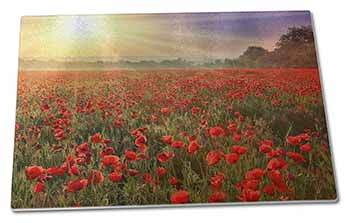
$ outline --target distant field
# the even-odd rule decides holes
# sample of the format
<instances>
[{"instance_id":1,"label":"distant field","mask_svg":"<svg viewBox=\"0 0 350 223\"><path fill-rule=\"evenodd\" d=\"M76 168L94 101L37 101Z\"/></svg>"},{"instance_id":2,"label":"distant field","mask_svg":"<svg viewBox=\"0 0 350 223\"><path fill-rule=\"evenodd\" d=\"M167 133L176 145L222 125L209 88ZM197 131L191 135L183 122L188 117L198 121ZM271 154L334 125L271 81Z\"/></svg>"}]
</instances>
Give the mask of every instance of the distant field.
<instances>
[{"instance_id":1,"label":"distant field","mask_svg":"<svg viewBox=\"0 0 350 223\"><path fill-rule=\"evenodd\" d=\"M336 194L318 69L265 69L213 70L198 70L76 71L32 71L19 73L17 105L12 202L12 208L31 208L136 205L223 202L314 200L336 199Z\"/></svg>"}]
</instances>

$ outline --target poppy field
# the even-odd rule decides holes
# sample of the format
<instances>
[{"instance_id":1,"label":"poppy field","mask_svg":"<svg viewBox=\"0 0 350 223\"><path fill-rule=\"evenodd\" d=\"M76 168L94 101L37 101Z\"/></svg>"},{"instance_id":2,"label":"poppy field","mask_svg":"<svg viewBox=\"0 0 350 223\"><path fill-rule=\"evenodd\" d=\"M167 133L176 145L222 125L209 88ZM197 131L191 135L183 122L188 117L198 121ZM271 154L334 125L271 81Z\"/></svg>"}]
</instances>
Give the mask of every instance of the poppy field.
<instances>
[{"instance_id":1,"label":"poppy field","mask_svg":"<svg viewBox=\"0 0 350 223\"><path fill-rule=\"evenodd\" d=\"M19 73L17 96L17 108L12 193L12 208L86 207L177 204L200 203L317 200L336 200L336 192L319 73L317 69L165 69L159 70L64 71L27 71Z\"/></svg>"}]
</instances>

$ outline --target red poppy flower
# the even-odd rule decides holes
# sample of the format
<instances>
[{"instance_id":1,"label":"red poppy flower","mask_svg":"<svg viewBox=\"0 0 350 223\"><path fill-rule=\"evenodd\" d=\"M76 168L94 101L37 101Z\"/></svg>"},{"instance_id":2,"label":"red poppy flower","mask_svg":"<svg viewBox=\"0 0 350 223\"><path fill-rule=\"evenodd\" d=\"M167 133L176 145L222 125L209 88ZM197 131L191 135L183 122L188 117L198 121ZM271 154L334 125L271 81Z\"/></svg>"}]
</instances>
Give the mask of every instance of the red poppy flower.
<instances>
[{"instance_id":1,"label":"red poppy flower","mask_svg":"<svg viewBox=\"0 0 350 223\"><path fill-rule=\"evenodd\" d=\"M68 164L71 166L72 165L75 163L75 156L71 154L70 153L67 157L67 159L66 159Z\"/></svg>"},{"instance_id":2,"label":"red poppy flower","mask_svg":"<svg viewBox=\"0 0 350 223\"><path fill-rule=\"evenodd\" d=\"M65 169L61 167L50 167L52 168L48 168L47 171L48 174L58 176L63 176L65 172Z\"/></svg>"},{"instance_id":3,"label":"red poppy flower","mask_svg":"<svg viewBox=\"0 0 350 223\"><path fill-rule=\"evenodd\" d=\"M194 135L190 135L189 137L188 135L188 140L191 142L196 140L197 137Z\"/></svg>"},{"instance_id":4,"label":"red poppy flower","mask_svg":"<svg viewBox=\"0 0 350 223\"><path fill-rule=\"evenodd\" d=\"M288 167L288 163L285 160L281 159L280 159L275 158L271 159L267 165L267 168L271 170L282 169L282 170L287 168Z\"/></svg>"},{"instance_id":5,"label":"red poppy flower","mask_svg":"<svg viewBox=\"0 0 350 223\"><path fill-rule=\"evenodd\" d=\"M239 134L237 134L232 138L237 142L241 140L241 135Z\"/></svg>"},{"instance_id":6,"label":"red poppy flower","mask_svg":"<svg viewBox=\"0 0 350 223\"><path fill-rule=\"evenodd\" d=\"M157 174L158 176L162 176L165 175L167 171L166 170L164 167L157 167Z\"/></svg>"},{"instance_id":7,"label":"red poppy flower","mask_svg":"<svg viewBox=\"0 0 350 223\"><path fill-rule=\"evenodd\" d=\"M84 157L81 157L77 158L73 161L76 161L74 162L80 165L84 165L86 163L86 159ZM80 154L82 156L86 156L84 154Z\"/></svg>"},{"instance_id":8,"label":"red poppy flower","mask_svg":"<svg viewBox=\"0 0 350 223\"><path fill-rule=\"evenodd\" d=\"M229 129L231 133L234 133L237 129L237 124L233 122L231 122L227 128Z\"/></svg>"},{"instance_id":9,"label":"red poppy flower","mask_svg":"<svg viewBox=\"0 0 350 223\"><path fill-rule=\"evenodd\" d=\"M172 194L170 199L173 204L177 204L188 203L189 201L189 193L185 190L179 190Z\"/></svg>"},{"instance_id":10,"label":"red poppy flower","mask_svg":"<svg viewBox=\"0 0 350 223\"><path fill-rule=\"evenodd\" d=\"M312 136L316 137L320 137L320 133L318 132L312 132Z\"/></svg>"},{"instance_id":11,"label":"red poppy flower","mask_svg":"<svg viewBox=\"0 0 350 223\"><path fill-rule=\"evenodd\" d=\"M169 115L171 112L170 108L164 107L165 108L161 108L160 112L164 115Z\"/></svg>"},{"instance_id":12,"label":"red poppy flower","mask_svg":"<svg viewBox=\"0 0 350 223\"><path fill-rule=\"evenodd\" d=\"M16 131L20 129L20 126L17 122L15 125L15 129Z\"/></svg>"},{"instance_id":13,"label":"red poppy flower","mask_svg":"<svg viewBox=\"0 0 350 223\"><path fill-rule=\"evenodd\" d=\"M139 146L146 143L147 142L147 138L143 135L138 136L135 140L135 145L138 146Z\"/></svg>"},{"instance_id":14,"label":"red poppy flower","mask_svg":"<svg viewBox=\"0 0 350 223\"><path fill-rule=\"evenodd\" d=\"M285 152L284 152L283 148L278 148L280 149L272 150L271 151L267 153L267 157L270 158L278 156L280 156L284 155Z\"/></svg>"},{"instance_id":15,"label":"red poppy flower","mask_svg":"<svg viewBox=\"0 0 350 223\"><path fill-rule=\"evenodd\" d=\"M212 138L217 137L223 136L225 134L224 129L218 126L216 127L214 127L210 128L209 133Z\"/></svg>"},{"instance_id":16,"label":"red poppy flower","mask_svg":"<svg viewBox=\"0 0 350 223\"><path fill-rule=\"evenodd\" d=\"M197 153L197 152L200 148L200 146L196 140L192 141L191 141L187 149L187 150L190 154L194 154Z\"/></svg>"},{"instance_id":17,"label":"red poppy flower","mask_svg":"<svg viewBox=\"0 0 350 223\"><path fill-rule=\"evenodd\" d=\"M254 168L256 169L253 169L249 171L246 172L245 177L246 180L259 180L264 176L265 172L259 168Z\"/></svg>"},{"instance_id":18,"label":"red poppy flower","mask_svg":"<svg viewBox=\"0 0 350 223\"><path fill-rule=\"evenodd\" d=\"M45 185L42 183L41 182L37 182L37 183L34 188L33 191L35 193L45 192Z\"/></svg>"},{"instance_id":19,"label":"red poppy flower","mask_svg":"<svg viewBox=\"0 0 350 223\"><path fill-rule=\"evenodd\" d=\"M267 195L272 197L273 196L275 195L275 188L274 184L271 184L267 185L267 186L263 188L263 192L267 194Z\"/></svg>"},{"instance_id":20,"label":"red poppy flower","mask_svg":"<svg viewBox=\"0 0 350 223\"><path fill-rule=\"evenodd\" d=\"M287 138L287 142L292 145L299 145L301 142L302 138L298 136L288 136Z\"/></svg>"},{"instance_id":21,"label":"red poppy flower","mask_svg":"<svg viewBox=\"0 0 350 223\"><path fill-rule=\"evenodd\" d=\"M290 182L291 181L295 180L296 177L292 174L289 172L287 174L287 178Z\"/></svg>"},{"instance_id":22,"label":"red poppy flower","mask_svg":"<svg viewBox=\"0 0 350 223\"><path fill-rule=\"evenodd\" d=\"M103 157L107 155L112 155L116 152L115 151L113 147L108 147L104 149L104 150L99 153L101 157Z\"/></svg>"},{"instance_id":23,"label":"red poppy flower","mask_svg":"<svg viewBox=\"0 0 350 223\"><path fill-rule=\"evenodd\" d=\"M243 189L240 195L239 197L238 195L238 199L241 201L251 202L252 201L258 201L260 198L260 191L256 190L247 189Z\"/></svg>"},{"instance_id":24,"label":"red poppy flower","mask_svg":"<svg viewBox=\"0 0 350 223\"><path fill-rule=\"evenodd\" d=\"M119 163L120 163L120 158L118 156L114 155L105 155L102 159L103 166L115 165Z\"/></svg>"},{"instance_id":25,"label":"red poppy flower","mask_svg":"<svg viewBox=\"0 0 350 223\"><path fill-rule=\"evenodd\" d=\"M260 145L259 150L259 151L264 153L268 153L272 151L272 149L271 145L269 145L264 143Z\"/></svg>"},{"instance_id":26,"label":"red poppy flower","mask_svg":"<svg viewBox=\"0 0 350 223\"><path fill-rule=\"evenodd\" d=\"M81 168L80 168L75 165L74 165L69 169L69 173L72 177L72 175L79 176L83 173L82 172Z\"/></svg>"},{"instance_id":27,"label":"red poppy flower","mask_svg":"<svg viewBox=\"0 0 350 223\"><path fill-rule=\"evenodd\" d=\"M148 183L152 182L153 179L151 174L149 173L144 173L142 177L143 181L143 183Z\"/></svg>"},{"instance_id":28,"label":"red poppy flower","mask_svg":"<svg viewBox=\"0 0 350 223\"><path fill-rule=\"evenodd\" d=\"M63 140L65 138L64 135L64 130L60 129L56 129L55 132L54 137L58 140Z\"/></svg>"},{"instance_id":29,"label":"red poppy flower","mask_svg":"<svg viewBox=\"0 0 350 223\"><path fill-rule=\"evenodd\" d=\"M296 163L300 163L305 162L305 160L303 156L303 155L300 154L295 152L288 152L285 154L296 162Z\"/></svg>"},{"instance_id":30,"label":"red poppy flower","mask_svg":"<svg viewBox=\"0 0 350 223\"><path fill-rule=\"evenodd\" d=\"M280 193L281 192L285 192L290 190L286 184L283 178L283 176L279 170L271 170L273 171L269 172L269 176L273 184L276 186Z\"/></svg>"},{"instance_id":31,"label":"red poppy flower","mask_svg":"<svg viewBox=\"0 0 350 223\"><path fill-rule=\"evenodd\" d=\"M97 133L91 137L91 143L96 144L101 142L102 141L102 137L100 133L99 132Z\"/></svg>"},{"instance_id":32,"label":"red poppy flower","mask_svg":"<svg viewBox=\"0 0 350 223\"><path fill-rule=\"evenodd\" d=\"M91 183L95 185L99 184L103 182L104 178L103 173L98 170L92 170L91 169L90 174L88 178L88 182Z\"/></svg>"},{"instance_id":33,"label":"red poppy flower","mask_svg":"<svg viewBox=\"0 0 350 223\"><path fill-rule=\"evenodd\" d=\"M174 153L172 152L161 152L163 153L159 153L157 156L157 160L158 158L159 162L164 163L173 158L174 157Z\"/></svg>"},{"instance_id":34,"label":"red poppy flower","mask_svg":"<svg viewBox=\"0 0 350 223\"><path fill-rule=\"evenodd\" d=\"M309 143L307 143L305 144L301 146L300 145L300 150L306 152L310 152L312 148L311 149L311 144Z\"/></svg>"},{"instance_id":35,"label":"red poppy flower","mask_svg":"<svg viewBox=\"0 0 350 223\"><path fill-rule=\"evenodd\" d=\"M170 145L174 148L184 148L186 144L184 142L180 141L175 141Z\"/></svg>"},{"instance_id":36,"label":"red poppy flower","mask_svg":"<svg viewBox=\"0 0 350 223\"><path fill-rule=\"evenodd\" d=\"M148 148L149 147L145 144L140 144L138 147L138 151L142 153L143 152L145 152Z\"/></svg>"},{"instance_id":37,"label":"red poppy flower","mask_svg":"<svg viewBox=\"0 0 350 223\"><path fill-rule=\"evenodd\" d=\"M238 191L242 191L242 189L247 189L256 190L260 183L260 181L258 180L244 180L239 182L235 185L235 186Z\"/></svg>"},{"instance_id":38,"label":"red poppy flower","mask_svg":"<svg viewBox=\"0 0 350 223\"><path fill-rule=\"evenodd\" d=\"M222 186L223 181L225 176L223 173L219 172L216 175L210 178L211 189L214 190L220 190Z\"/></svg>"},{"instance_id":39,"label":"red poppy flower","mask_svg":"<svg viewBox=\"0 0 350 223\"><path fill-rule=\"evenodd\" d=\"M222 153L221 153L218 151L211 151L207 154L206 159L208 163L208 165L216 165L220 160Z\"/></svg>"},{"instance_id":40,"label":"red poppy flower","mask_svg":"<svg viewBox=\"0 0 350 223\"><path fill-rule=\"evenodd\" d=\"M25 168L25 172L27 177L27 179L32 180L36 179L37 178L45 173L45 169L40 166L30 166Z\"/></svg>"},{"instance_id":41,"label":"red poppy flower","mask_svg":"<svg viewBox=\"0 0 350 223\"><path fill-rule=\"evenodd\" d=\"M77 146L76 150L78 154L83 154L91 152L90 148L88 147L88 143L84 143L82 144L78 146Z\"/></svg>"},{"instance_id":42,"label":"red poppy flower","mask_svg":"<svg viewBox=\"0 0 350 223\"><path fill-rule=\"evenodd\" d=\"M137 176L139 173L140 172L136 169L129 169L127 170L129 175L132 176Z\"/></svg>"},{"instance_id":43,"label":"red poppy flower","mask_svg":"<svg viewBox=\"0 0 350 223\"><path fill-rule=\"evenodd\" d=\"M79 179L72 181L68 182L67 186L64 188L69 192L74 192L79 191L85 188L88 184L88 180L84 179Z\"/></svg>"},{"instance_id":44,"label":"red poppy flower","mask_svg":"<svg viewBox=\"0 0 350 223\"><path fill-rule=\"evenodd\" d=\"M41 110L45 112L46 112L50 111L51 107L47 104L43 104L45 105L42 105Z\"/></svg>"},{"instance_id":45,"label":"red poppy flower","mask_svg":"<svg viewBox=\"0 0 350 223\"><path fill-rule=\"evenodd\" d=\"M93 107L93 102L89 100L86 107L86 110L91 110Z\"/></svg>"},{"instance_id":46,"label":"red poppy flower","mask_svg":"<svg viewBox=\"0 0 350 223\"><path fill-rule=\"evenodd\" d=\"M110 144L112 140L110 139L102 139L101 142L102 143L106 146L106 145Z\"/></svg>"},{"instance_id":47,"label":"red poppy flower","mask_svg":"<svg viewBox=\"0 0 350 223\"><path fill-rule=\"evenodd\" d=\"M114 126L117 127L121 127L123 123L123 121L119 120L115 120L113 123Z\"/></svg>"},{"instance_id":48,"label":"red poppy flower","mask_svg":"<svg viewBox=\"0 0 350 223\"><path fill-rule=\"evenodd\" d=\"M209 202L213 203L214 202L225 202L226 200L226 194L224 192L218 191L210 195L209 200Z\"/></svg>"},{"instance_id":49,"label":"red poppy flower","mask_svg":"<svg viewBox=\"0 0 350 223\"><path fill-rule=\"evenodd\" d=\"M248 129L245 133L244 135L247 137L250 137L254 135L254 132L252 130Z\"/></svg>"},{"instance_id":50,"label":"red poppy flower","mask_svg":"<svg viewBox=\"0 0 350 223\"><path fill-rule=\"evenodd\" d=\"M124 175L120 172L114 172L108 175L108 179L113 182L120 182L122 180L123 176Z\"/></svg>"},{"instance_id":51,"label":"red poppy flower","mask_svg":"<svg viewBox=\"0 0 350 223\"><path fill-rule=\"evenodd\" d=\"M71 165L67 163L69 162L65 162L59 167L61 168L65 171L66 171L70 168L67 168ZM72 163L72 165L73 165L73 164Z\"/></svg>"},{"instance_id":52,"label":"red poppy flower","mask_svg":"<svg viewBox=\"0 0 350 223\"><path fill-rule=\"evenodd\" d=\"M271 146L272 148L273 144L273 142L269 139L267 139L261 142L263 143L260 144L265 144Z\"/></svg>"},{"instance_id":53,"label":"red poppy flower","mask_svg":"<svg viewBox=\"0 0 350 223\"><path fill-rule=\"evenodd\" d=\"M238 154L234 153L229 153L231 154L226 154L224 157L225 161L229 164L233 164L239 161L240 157Z\"/></svg>"},{"instance_id":54,"label":"red poppy flower","mask_svg":"<svg viewBox=\"0 0 350 223\"><path fill-rule=\"evenodd\" d=\"M135 161L137 158L137 154L133 151L131 149L127 149L125 153L125 156L127 160L131 161Z\"/></svg>"},{"instance_id":55,"label":"red poppy flower","mask_svg":"<svg viewBox=\"0 0 350 223\"><path fill-rule=\"evenodd\" d=\"M168 180L171 185L176 185L177 183L177 178L174 176L172 177Z\"/></svg>"},{"instance_id":56,"label":"red poppy flower","mask_svg":"<svg viewBox=\"0 0 350 223\"><path fill-rule=\"evenodd\" d=\"M143 134L143 130L139 128L138 129L132 130L131 133L132 136L138 136Z\"/></svg>"},{"instance_id":57,"label":"red poppy flower","mask_svg":"<svg viewBox=\"0 0 350 223\"><path fill-rule=\"evenodd\" d=\"M248 149L246 147L234 145L234 146L231 147L231 151L234 153L236 153L240 155L242 155L246 153Z\"/></svg>"},{"instance_id":58,"label":"red poppy flower","mask_svg":"<svg viewBox=\"0 0 350 223\"><path fill-rule=\"evenodd\" d=\"M167 144L171 145L173 140L173 136L169 135L168 136L164 136L162 137L162 141Z\"/></svg>"},{"instance_id":59,"label":"red poppy flower","mask_svg":"<svg viewBox=\"0 0 350 223\"><path fill-rule=\"evenodd\" d=\"M310 140L310 138L309 134L304 133L297 136L303 140L308 141Z\"/></svg>"}]
</instances>

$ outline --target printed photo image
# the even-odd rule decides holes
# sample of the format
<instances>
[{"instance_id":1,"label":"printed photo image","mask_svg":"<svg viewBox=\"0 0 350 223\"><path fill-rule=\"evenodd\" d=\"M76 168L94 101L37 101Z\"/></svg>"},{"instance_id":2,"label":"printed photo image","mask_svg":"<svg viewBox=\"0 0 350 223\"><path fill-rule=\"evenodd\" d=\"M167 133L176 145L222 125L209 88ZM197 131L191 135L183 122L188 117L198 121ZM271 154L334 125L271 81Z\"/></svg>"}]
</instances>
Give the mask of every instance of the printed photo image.
<instances>
[{"instance_id":1,"label":"printed photo image","mask_svg":"<svg viewBox=\"0 0 350 223\"><path fill-rule=\"evenodd\" d=\"M322 89L311 16L309 11L277 11L273 12L239 12L99 15L43 16L23 16L21 22L15 136L11 206L15 211L69 208L148 207L276 203L337 201L337 194Z\"/></svg>"}]
</instances>

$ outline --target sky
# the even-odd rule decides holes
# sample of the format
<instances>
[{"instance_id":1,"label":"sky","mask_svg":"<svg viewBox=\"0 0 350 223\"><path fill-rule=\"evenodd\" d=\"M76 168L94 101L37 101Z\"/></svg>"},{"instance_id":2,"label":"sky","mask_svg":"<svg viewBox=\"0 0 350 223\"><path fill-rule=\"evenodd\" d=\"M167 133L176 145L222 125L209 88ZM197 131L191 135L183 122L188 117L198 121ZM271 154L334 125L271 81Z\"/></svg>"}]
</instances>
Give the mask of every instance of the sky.
<instances>
[{"instance_id":1,"label":"sky","mask_svg":"<svg viewBox=\"0 0 350 223\"><path fill-rule=\"evenodd\" d=\"M197 61L222 58L235 58L242 54L249 45L261 46L269 50L273 50L275 44L281 35L287 31L288 27L297 26L307 26L312 24L309 12L305 11L295 11L293 12L253 12L247 13L241 12L205 13L155 14L94 15L70 16L28 16L22 17L21 24L20 47L20 58L25 59L58 60L120 60L124 59L133 60L145 60L150 59L155 60L170 59L179 57L190 60Z\"/></svg>"}]
</instances>

